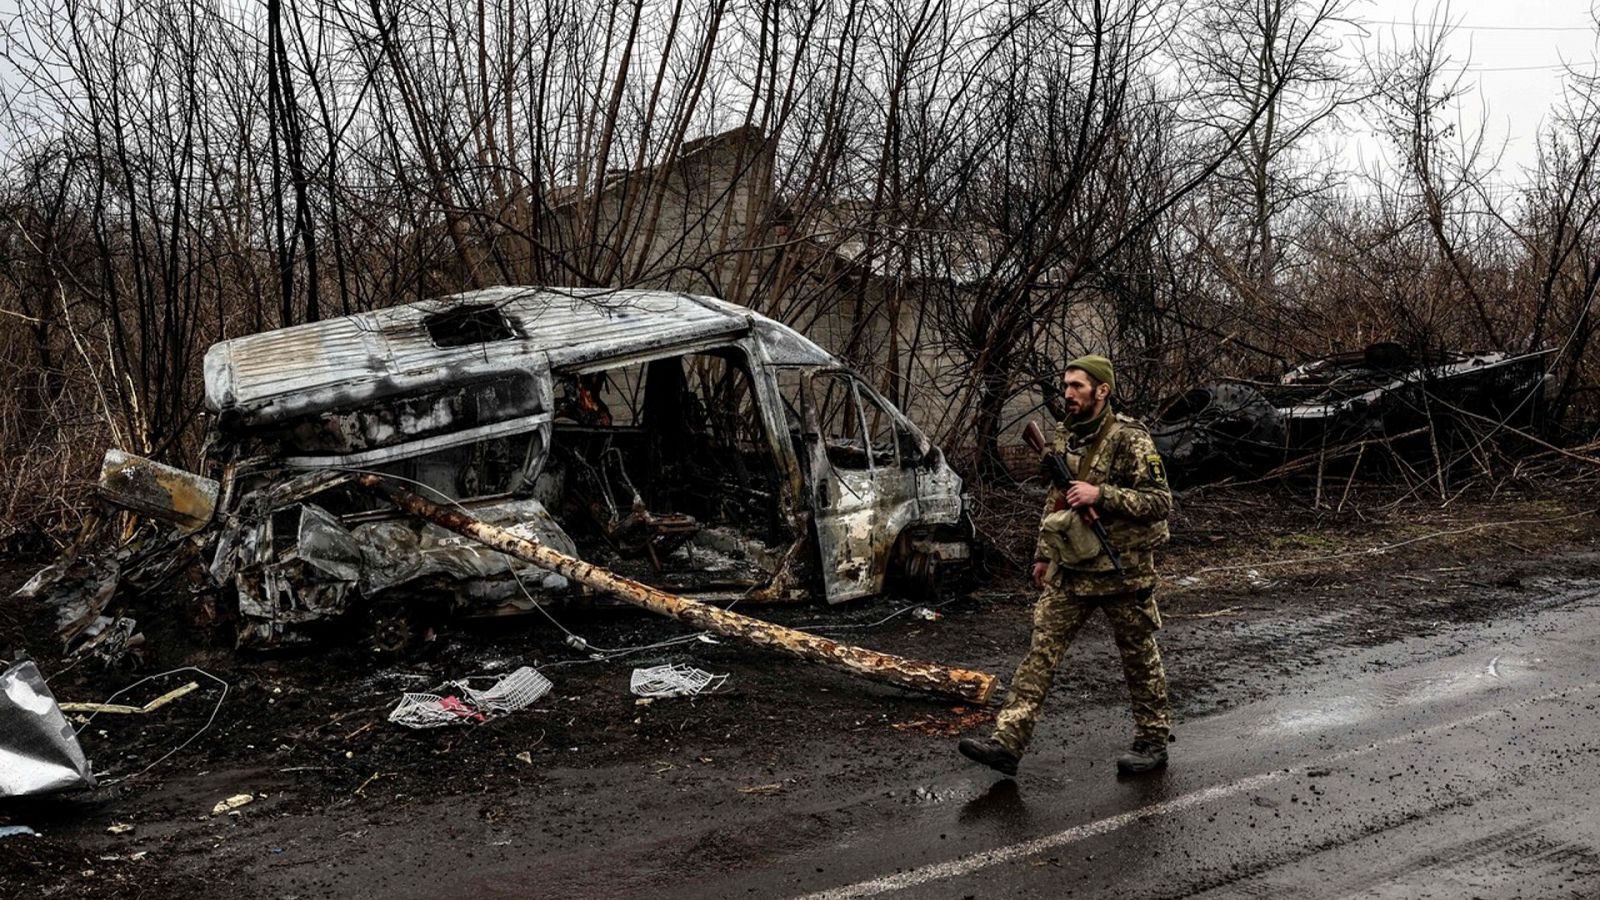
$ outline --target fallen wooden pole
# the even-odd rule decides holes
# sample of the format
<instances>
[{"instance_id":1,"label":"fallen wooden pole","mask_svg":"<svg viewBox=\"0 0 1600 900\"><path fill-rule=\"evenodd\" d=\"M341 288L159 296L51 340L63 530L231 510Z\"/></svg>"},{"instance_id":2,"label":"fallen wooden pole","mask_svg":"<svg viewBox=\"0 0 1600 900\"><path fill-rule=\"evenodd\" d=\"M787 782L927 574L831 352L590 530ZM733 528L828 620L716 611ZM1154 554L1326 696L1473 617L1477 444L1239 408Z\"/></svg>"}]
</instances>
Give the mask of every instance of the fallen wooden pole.
<instances>
[{"instance_id":1,"label":"fallen wooden pole","mask_svg":"<svg viewBox=\"0 0 1600 900\"><path fill-rule=\"evenodd\" d=\"M996 681L993 675L880 653L770 623L697 602L637 582L480 521L456 509L443 507L388 483L378 476L364 475L359 483L378 493L405 512L650 611L720 635L736 638L855 674L903 687L983 705L990 702Z\"/></svg>"}]
</instances>

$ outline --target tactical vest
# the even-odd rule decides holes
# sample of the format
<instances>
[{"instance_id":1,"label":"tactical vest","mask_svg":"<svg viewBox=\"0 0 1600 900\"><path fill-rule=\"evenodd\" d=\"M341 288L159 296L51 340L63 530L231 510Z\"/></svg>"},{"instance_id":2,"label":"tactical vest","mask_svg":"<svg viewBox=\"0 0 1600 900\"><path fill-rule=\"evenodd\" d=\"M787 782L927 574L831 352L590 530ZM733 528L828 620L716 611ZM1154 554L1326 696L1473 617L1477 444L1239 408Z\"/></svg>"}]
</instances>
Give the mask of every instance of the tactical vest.
<instances>
[{"instance_id":1,"label":"tactical vest","mask_svg":"<svg viewBox=\"0 0 1600 900\"><path fill-rule=\"evenodd\" d=\"M1079 480L1098 485L1131 487L1130 481L1136 480L1147 462L1128 446L1128 437L1121 434L1128 429L1136 429L1148 436L1148 430L1137 420L1113 412L1098 434L1076 448L1069 445L1067 428L1057 428L1055 449L1064 455ZM1047 560L1065 568L1091 571L1112 570L1110 558L1104 554L1094 533L1078 512L1066 509L1046 513L1041 522L1040 551ZM1139 522L1103 511L1100 520L1105 527L1111 545L1127 565L1139 556L1148 559L1148 551L1167 542L1169 534L1166 518L1151 522ZM1047 504L1053 505L1060 493L1052 488Z\"/></svg>"}]
</instances>

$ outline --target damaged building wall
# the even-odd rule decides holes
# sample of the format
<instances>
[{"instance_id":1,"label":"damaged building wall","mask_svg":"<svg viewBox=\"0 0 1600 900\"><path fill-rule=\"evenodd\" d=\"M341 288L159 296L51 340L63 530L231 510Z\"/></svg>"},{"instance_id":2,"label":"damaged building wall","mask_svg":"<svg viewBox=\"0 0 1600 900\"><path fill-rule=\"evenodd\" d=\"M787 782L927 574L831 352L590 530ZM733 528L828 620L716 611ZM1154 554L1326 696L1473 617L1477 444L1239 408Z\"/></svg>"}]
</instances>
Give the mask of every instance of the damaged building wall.
<instances>
[{"instance_id":1,"label":"damaged building wall","mask_svg":"<svg viewBox=\"0 0 1600 900\"><path fill-rule=\"evenodd\" d=\"M754 249L769 243L777 217L774 210L774 145L758 128L748 126L685 141L671 157L653 165L609 171L595 188L572 185L549 187L541 198L519 195L489 214L489 221L501 221L474 255L478 262L454 274L447 284L476 285L484 272L498 269L506 283L570 281L572 272L583 272L587 283L708 293L746 304L756 299L758 273L773 262L773 253Z\"/></svg>"},{"instance_id":2,"label":"damaged building wall","mask_svg":"<svg viewBox=\"0 0 1600 900\"><path fill-rule=\"evenodd\" d=\"M752 126L687 141L673 159L655 166L610 173L601 187L583 195L576 187L556 188L545 201L543 247L532 247L512 233L496 236L495 254L506 258L517 277L533 279L540 254L556 252L573 258L595 280L604 284L708 293L748 307L797 328L823 348L858 366L911 417L958 451L968 436L956 420L973 362L964 351L965 323L944 314L986 301L987 242L957 229L940 236L919 235L915 242L895 238L900 223L885 223L883 214L847 200L809 209L787 209L775 183L775 142ZM1038 359L1018 364L1018 372L1055 364L1085 352L1117 352L1110 304L1086 291L1059 322L1042 323L1035 340ZM1004 420L1016 423L1039 405L1039 395L1019 379L1005 405ZM898 355L900 377L890 384L886 372L889 353ZM922 245L941 240L958 245L958 250L935 252ZM865 234L887 235L868 258Z\"/></svg>"}]
</instances>

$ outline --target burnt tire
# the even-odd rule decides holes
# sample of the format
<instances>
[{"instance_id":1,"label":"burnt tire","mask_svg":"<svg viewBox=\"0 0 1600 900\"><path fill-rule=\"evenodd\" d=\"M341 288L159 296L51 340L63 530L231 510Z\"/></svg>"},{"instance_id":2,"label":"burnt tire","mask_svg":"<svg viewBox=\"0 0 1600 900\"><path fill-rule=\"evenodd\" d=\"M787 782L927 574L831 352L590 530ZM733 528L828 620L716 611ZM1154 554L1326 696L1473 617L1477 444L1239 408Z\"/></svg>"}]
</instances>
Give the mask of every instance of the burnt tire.
<instances>
[{"instance_id":1,"label":"burnt tire","mask_svg":"<svg viewBox=\"0 0 1600 900\"><path fill-rule=\"evenodd\" d=\"M364 646L376 656L387 659L414 658L425 655L436 648L436 618L427 604L386 600L374 604L368 609L361 639Z\"/></svg>"}]
</instances>

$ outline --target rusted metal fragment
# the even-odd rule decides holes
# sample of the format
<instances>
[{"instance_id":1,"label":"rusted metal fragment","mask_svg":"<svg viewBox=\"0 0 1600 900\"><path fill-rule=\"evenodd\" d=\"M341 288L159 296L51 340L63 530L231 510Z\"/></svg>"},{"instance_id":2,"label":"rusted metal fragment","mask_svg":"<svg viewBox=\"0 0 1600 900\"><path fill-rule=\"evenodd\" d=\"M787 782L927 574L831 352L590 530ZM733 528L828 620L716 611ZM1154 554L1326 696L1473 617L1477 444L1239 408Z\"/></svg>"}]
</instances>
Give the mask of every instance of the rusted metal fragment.
<instances>
[{"instance_id":1,"label":"rusted metal fragment","mask_svg":"<svg viewBox=\"0 0 1600 900\"><path fill-rule=\"evenodd\" d=\"M68 648L81 639L94 640L94 651L108 659L135 645L132 619L119 618L112 609L126 591L156 591L182 572L195 560L195 540L168 529L157 533L148 528L140 529L134 537L112 551L96 553L82 550L99 528L91 522L77 546L35 575L12 595L20 599L41 601L55 610L58 634ZM119 634L106 634L114 626Z\"/></svg>"},{"instance_id":2,"label":"rusted metal fragment","mask_svg":"<svg viewBox=\"0 0 1600 900\"><path fill-rule=\"evenodd\" d=\"M904 658L849 645L691 601L632 580L486 524L456 510L443 508L368 474L359 483L387 498L403 511L641 607L701 629L739 639L858 675L912 689L980 704L989 703L995 687L994 675Z\"/></svg>"},{"instance_id":3,"label":"rusted metal fragment","mask_svg":"<svg viewBox=\"0 0 1600 900\"><path fill-rule=\"evenodd\" d=\"M360 598L380 598L397 589L440 584L451 585L460 603L516 603L526 597L550 598L567 589L567 579L539 567L523 564L448 531L413 519L375 521L346 527L337 517L313 503L301 501L256 517L250 525L228 532L223 539L230 542L212 568L218 583L235 578L239 593L238 646L263 647L309 641L312 627L346 614ZM508 532L575 553L571 540L538 501L530 499L479 505L474 512L491 521L504 523Z\"/></svg>"},{"instance_id":4,"label":"rusted metal fragment","mask_svg":"<svg viewBox=\"0 0 1600 900\"><path fill-rule=\"evenodd\" d=\"M112 448L104 456L99 482L99 493L106 500L137 513L171 522L186 530L198 530L210 521L216 508L219 484L214 480Z\"/></svg>"},{"instance_id":5,"label":"rusted metal fragment","mask_svg":"<svg viewBox=\"0 0 1600 900\"><path fill-rule=\"evenodd\" d=\"M568 580L541 568L521 565L451 532L407 519L366 523L350 530L365 556L360 579L360 591L369 596L437 576L459 586L463 596L492 601L507 601L521 596L525 590L538 594L562 592ZM479 520L496 524L516 536L526 538L574 555L577 547L540 501L529 499L502 501L470 507Z\"/></svg>"},{"instance_id":6,"label":"rusted metal fragment","mask_svg":"<svg viewBox=\"0 0 1600 900\"><path fill-rule=\"evenodd\" d=\"M741 599L747 602L773 604L796 604L809 599L804 587L805 578L801 572L803 553L813 547L809 540L801 539L791 543L777 562L768 566L773 573L766 585L759 585L745 592Z\"/></svg>"},{"instance_id":7,"label":"rusted metal fragment","mask_svg":"<svg viewBox=\"0 0 1600 900\"><path fill-rule=\"evenodd\" d=\"M116 554L77 554L64 556L36 574L13 594L23 600L41 600L49 602L56 610L58 635L68 643L84 632L103 612L116 592L122 577L123 558Z\"/></svg>"}]
</instances>

